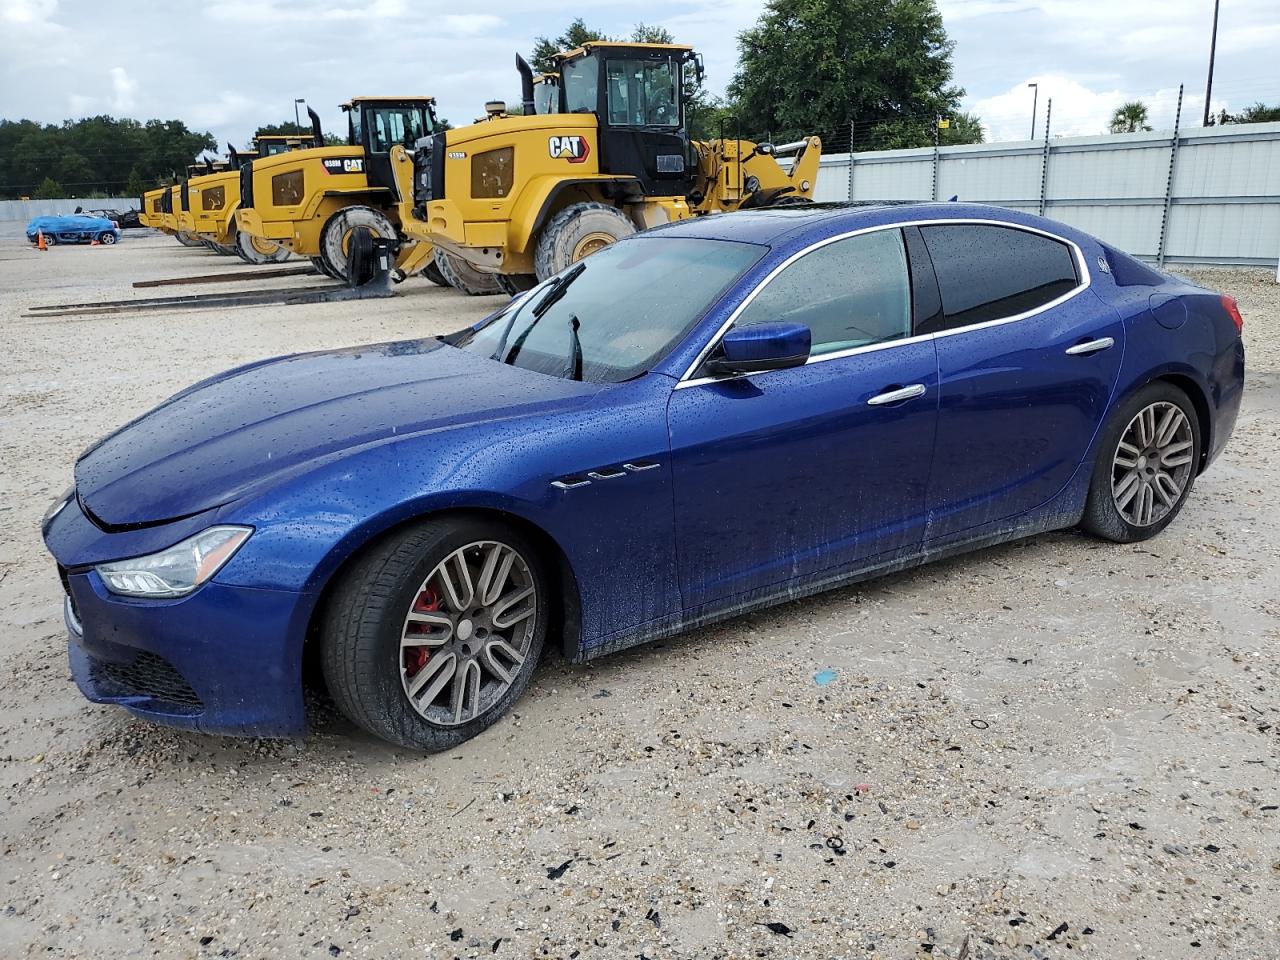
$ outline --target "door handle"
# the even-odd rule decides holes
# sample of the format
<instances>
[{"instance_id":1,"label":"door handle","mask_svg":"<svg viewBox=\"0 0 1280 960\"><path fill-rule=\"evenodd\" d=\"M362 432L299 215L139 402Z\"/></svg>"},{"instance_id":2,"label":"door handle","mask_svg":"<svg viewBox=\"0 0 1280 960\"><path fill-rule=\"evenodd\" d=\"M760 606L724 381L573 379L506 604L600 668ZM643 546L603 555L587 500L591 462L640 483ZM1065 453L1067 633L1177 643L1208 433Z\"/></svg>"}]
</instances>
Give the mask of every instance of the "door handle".
<instances>
[{"instance_id":1,"label":"door handle","mask_svg":"<svg viewBox=\"0 0 1280 960\"><path fill-rule=\"evenodd\" d=\"M1066 349L1065 354L1071 356L1087 355L1107 349L1113 346L1115 342L1112 337L1105 337L1081 343Z\"/></svg>"},{"instance_id":2,"label":"door handle","mask_svg":"<svg viewBox=\"0 0 1280 960\"><path fill-rule=\"evenodd\" d=\"M922 396L926 393L926 387L922 384L914 384L907 386L893 389L870 398L866 404L876 406L890 404L916 398Z\"/></svg>"}]
</instances>

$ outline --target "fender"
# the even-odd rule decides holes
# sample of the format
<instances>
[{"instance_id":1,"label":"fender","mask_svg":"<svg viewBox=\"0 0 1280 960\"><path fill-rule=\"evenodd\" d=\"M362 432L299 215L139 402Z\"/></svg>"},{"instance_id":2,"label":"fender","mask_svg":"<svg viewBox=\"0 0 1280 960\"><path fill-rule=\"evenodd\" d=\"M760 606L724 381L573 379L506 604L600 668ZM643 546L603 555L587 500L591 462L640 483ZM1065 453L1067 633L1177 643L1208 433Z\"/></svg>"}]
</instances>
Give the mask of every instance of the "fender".
<instances>
[{"instance_id":1,"label":"fender","mask_svg":"<svg viewBox=\"0 0 1280 960\"><path fill-rule=\"evenodd\" d=\"M324 203L325 199L331 197L340 197L346 199L357 197L369 197L373 205L381 205L386 197L391 194L387 188L367 186L329 189L315 192L311 197L298 220L309 220L317 217L320 206Z\"/></svg>"},{"instance_id":2,"label":"fender","mask_svg":"<svg viewBox=\"0 0 1280 960\"><path fill-rule=\"evenodd\" d=\"M551 176L541 177L531 183L512 212L509 231L511 250L522 253L557 208L557 202L565 192L581 187L614 187L628 192L633 185L639 191L639 180L633 176L600 174L567 179Z\"/></svg>"}]
</instances>

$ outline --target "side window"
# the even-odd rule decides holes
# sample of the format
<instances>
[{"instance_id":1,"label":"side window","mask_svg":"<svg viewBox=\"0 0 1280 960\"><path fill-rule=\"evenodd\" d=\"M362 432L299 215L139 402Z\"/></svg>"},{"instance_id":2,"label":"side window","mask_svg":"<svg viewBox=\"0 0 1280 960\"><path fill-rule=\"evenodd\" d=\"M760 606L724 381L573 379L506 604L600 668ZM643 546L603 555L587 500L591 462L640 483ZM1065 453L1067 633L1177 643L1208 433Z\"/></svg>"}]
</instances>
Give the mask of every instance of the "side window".
<instances>
[{"instance_id":1,"label":"side window","mask_svg":"<svg viewBox=\"0 0 1280 960\"><path fill-rule=\"evenodd\" d=\"M1075 288L1079 282L1074 255L1066 244L1052 238L1009 227L975 224L920 226L938 281L944 313L943 330L1014 316L1047 304Z\"/></svg>"},{"instance_id":2,"label":"side window","mask_svg":"<svg viewBox=\"0 0 1280 960\"><path fill-rule=\"evenodd\" d=\"M779 273L745 309L736 322L736 326L778 321L803 323L811 329L813 356L909 337L911 330L910 278L901 230L887 229L835 241L806 254Z\"/></svg>"}]
</instances>

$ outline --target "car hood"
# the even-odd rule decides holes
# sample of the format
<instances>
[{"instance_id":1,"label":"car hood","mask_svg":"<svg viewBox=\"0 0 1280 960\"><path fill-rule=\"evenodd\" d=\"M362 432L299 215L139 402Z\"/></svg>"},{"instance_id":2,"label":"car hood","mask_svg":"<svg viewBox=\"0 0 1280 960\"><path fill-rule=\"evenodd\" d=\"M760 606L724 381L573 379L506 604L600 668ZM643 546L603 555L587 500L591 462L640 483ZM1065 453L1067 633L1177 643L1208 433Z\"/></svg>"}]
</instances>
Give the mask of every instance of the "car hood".
<instances>
[{"instance_id":1,"label":"car hood","mask_svg":"<svg viewBox=\"0 0 1280 960\"><path fill-rule=\"evenodd\" d=\"M81 456L75 467L77 495L89 515L106 528L142 526L186 517L234 501L270 479L346 451L419 433L538 414L583 403L599 390L599 386L540 375L445 345L431 338L278 358L235 369L189 388L94 445Z\"/></svg>"}]
</instances>

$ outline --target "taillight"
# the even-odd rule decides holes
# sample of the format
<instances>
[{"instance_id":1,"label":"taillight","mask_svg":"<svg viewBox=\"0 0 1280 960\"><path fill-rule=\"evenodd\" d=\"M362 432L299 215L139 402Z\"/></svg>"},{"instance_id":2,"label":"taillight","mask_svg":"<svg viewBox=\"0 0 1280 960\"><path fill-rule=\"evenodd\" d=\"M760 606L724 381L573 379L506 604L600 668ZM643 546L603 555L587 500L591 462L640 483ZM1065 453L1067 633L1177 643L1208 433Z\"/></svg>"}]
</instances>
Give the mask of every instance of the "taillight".
<instances>
[{"instance_id":1,"label":"taillight","mask_svg":"<svg viewBox=\"0 0 1280 960\"><path fill-rule=\"evenodd\" d=\"M1236 299L1228 295L1222 295L1221 302L1223 307L1235 326L1238 332L1242 332L1243 326L1243 319L1238 306Z\"/></svg>"}]
</instances>

